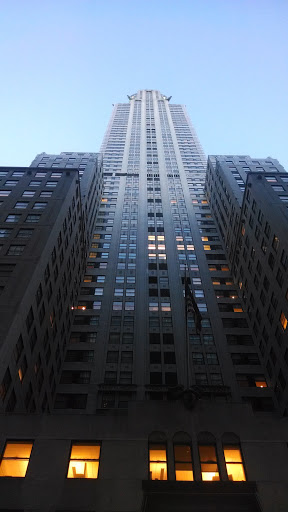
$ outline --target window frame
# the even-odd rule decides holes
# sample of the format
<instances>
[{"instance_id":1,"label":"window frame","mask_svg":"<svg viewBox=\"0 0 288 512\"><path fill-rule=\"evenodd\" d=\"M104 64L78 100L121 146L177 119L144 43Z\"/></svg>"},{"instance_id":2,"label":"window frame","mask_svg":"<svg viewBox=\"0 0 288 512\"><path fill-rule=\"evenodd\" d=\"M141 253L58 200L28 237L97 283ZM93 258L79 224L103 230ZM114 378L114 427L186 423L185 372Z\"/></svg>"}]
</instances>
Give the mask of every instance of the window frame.
<instances>
[{"instance_id":1,"label":"window frame","mask_svg":"<svg viewBox=\"0 0 288 512\"><path fill-rule=\"evenodd\" d=\"M97 480L99 479L100 461L101 451L102 445L101 447L101 442L97 441L89 441L84 440L86 441L72 441L70 447L69 458L67 466L66 477L67 480L82 479ZM74 476L68 477L69 472L70 464L73 461L79 461L98 462L97 475L96 477ZM71 459L72 451L74 446L85 447L99 447L99 457L98 459L94 459L82 458Z\"/></svg>"},{"instance_id":2,"label":"window frame","mask_svg":"<svg viewBox=\"0 0 288 512\"><path fill-rule=\"evenodd\" d=\"M155 442L157 441L149 441L148 446L148 480L151 481L167 481L169 480L168 476L168 457L167 442L163 441ZM166 478L160 479L152 478L152 471L150 471L150 466L151 462L155 464L166 464ZM166 460L159 460L155 461L153 460L151 461L150 451L154 446L154 450L158 449L159 450L164 450L165 449ZM165 469L164 472L165 474Z\"/></svg>"},{"instance_id":3,"label":"window frame","mask_svg":"<svg viewBox=\"0 0 288 512\"><path fill-rule=\"evenodd\" d=\"M25 478L28 470L29 465L34 444L34 440L30 439L24 440L26 439L17 440L19 439L7 439L4 446L3 450L1 454L0 463L0 469L2 464L3 460L15 460L13 461L19 460L24 461L28 460L27 466L24 475L1 475L0 473L0 478ZM27 444L31 444L31 449L29 455L29 457L4 457L6 449L9 444L13 444L15 445L17 444L22 445Z\"/></svg>"}]
</instances>

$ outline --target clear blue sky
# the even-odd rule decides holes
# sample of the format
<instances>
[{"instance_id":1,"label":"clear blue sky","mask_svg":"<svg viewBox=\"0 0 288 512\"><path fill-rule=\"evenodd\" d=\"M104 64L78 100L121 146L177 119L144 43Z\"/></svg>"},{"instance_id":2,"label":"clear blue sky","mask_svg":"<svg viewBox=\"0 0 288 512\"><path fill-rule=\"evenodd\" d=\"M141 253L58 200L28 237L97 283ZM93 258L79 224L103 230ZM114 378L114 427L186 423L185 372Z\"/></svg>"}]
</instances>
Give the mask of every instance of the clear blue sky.
<instances>
[{"instance_id":1,"label":"clear blue sky","mask_svg":"<svg viewBox=\"0 0 288 512\"><path fill-rule=\"evenodd\" d=\"M271 156L277 159L288 169L287 119L288 109L288 0L22 0L0 0L0 93L1 109L0 165L28 165L38 152L57 153L64 151L98 151L114 103L127 101L127 95L143 88L153 88L172 96L172 103L185 103L206 154L249 154L255 157Z\"/></svg>"}]
</instances>

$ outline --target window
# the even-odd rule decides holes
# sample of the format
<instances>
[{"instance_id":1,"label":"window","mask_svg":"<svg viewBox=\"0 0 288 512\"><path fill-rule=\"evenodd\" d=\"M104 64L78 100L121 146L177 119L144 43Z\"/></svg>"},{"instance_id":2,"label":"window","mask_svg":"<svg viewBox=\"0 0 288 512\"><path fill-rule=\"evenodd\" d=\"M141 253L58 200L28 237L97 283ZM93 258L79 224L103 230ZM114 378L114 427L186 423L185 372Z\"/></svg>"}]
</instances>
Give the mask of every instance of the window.
<instances>
[{"instance_id":1,"label":"window","mask_svg":"<svg viewBox=\"0 0 288 512\"><path fill-rule=\"evenodd\" d=\"M279 238L275 235L274 234L272 245L273 249L277 252L279 247Z\"/></svg>"},{"instance_id":2,"label":"window","mask_svg":"<svg viewBox=\"0 0 288 512\"><path fill-rule=\"evenodd\" d=\"M22 197L25 197L30 198L34 196L35 195L35 191L24 191L22 195Z\"/></svg>"},{"instance_id":3,"label":"window","mask_svg":"<svg viewBox=\"0 0 288 512\"><path fill-rule=\"evenodd\" d=\"M241 453L239 446L235 445L224 445L223 450L224 448L224 455L228 477L229 480L238 481L245 481L246 479L243 464Z\"/></svg>"},{"instance_id":4,"label":"window","mask_svg":"<svg viewBox=\"0 0 288 512\"><path fill-rule=\"evenodd\" d=\"M16 205L15 203L14 208L19 209L23 209L27 208L27 207L29 203L27 202L16 202Z\"/></svg>"},{"instance_id":5,"label":"window","mask_svg":"<svg viewBox=\"0 0 288 512\"><path fill-rule=\"evenodd\" d=\"M30 223L38 223L40 219L41 216L36 214L29 214L26 219L25 222Z\"/></svg>"},{"instance_id":6,"label":"window","mask_svg":"<svg viewBox=\"0 0 288 512\"><path fill-rule=\"evenodd\" d=\"M33 229L20 229L17 234L17 238L29 238L31 237L33 233Z\"/></svg>"},{"instance_id":7,"label":"window","mask_svg":"<svg viewBox=\"0 0 288 512\"><path fill-rule=\"evenodd\" d=\"M33 206L33 209L45 209L47 205L47 202L35 202Z\"/></svg>"},{"instance_id":8,"label":"window","mask_svg":"<svg viewBox=\"0 0 288 512\"><path fill-rule=\"evenodd\" d=\"M17 442L7 442L5 448L3 456L0 465L0 477L25 477L28 465L33 444L32 442Z\"/></svg>"},{"instance_id":9,"label":"window","mask_svg":"<svg viewBox=\"0 0 288 512\"><path fill-rule=\"evenodd\" d=\"M24 245L11 245L8 250L7 253L7 255L14 256L18 256L22 255L23 252L25 247Z\"/></svg>"},{"instance_id":10,"label":"window","mask_svg":"<svg viewBox=\"0 0 288 512\"><path fill-rule=\"evenodd\" d=\"M280 322L284 331L286 330L287 326L287 319L284 313L282 311L280 317Z\"/></svg>"},{"instance_id":11,"label":"window","mask_svg":"<svg viewBox=\"0 0 288 512\"><path fill-rule=\"evenodd\" d=\"M9 237L12 231L12 229L8 228L6 229L0 229L0 238Z\"/></svg>"},{"instance_id":12,"label":"window","mask_svg":"<svg viewBox=\"0 0 288 512\"><path fill-rule=\"evenodd\" d=\"M219 364L218 362L218 358L216 353L207 353L206 356L207 360L207 364L210 365L215 365Z\"/></svg>"},{"instance_id":13,"label":"window","mask_svg":"<svg viewBox=\"0 0 288 512\"><path fill-rule=\"evenodd\" d=\"M192 459L191 454L191 449L190 445L182 444L174 444L174 450L175 472L175 477L176 481L193 481Z\"/></svg>"},{"instance_id":14,"label":"window","mask_svg":"<svg viewBox=\"0 0 288 512\"><path fill-rule=\"evenodd\" d=\"M155 443L149 445L149 480L167 480L167 459L166 444L153 444Z\"/></svg>"},{"instance_id":15,"label":"window","mask_svg":"<svg viewBox=\"0 0 288 512\"><path fill-rule=\"evenodd\" d=\"M198 365L203 365L204 363L204 358L203 354L199 352L200 353L192 353L192 358L193 364Z\"/></svg>"},{"instance_id":16,"label":"window","mask_svg":"<svg viewBox=\"0 0 288 512\"><path fill-rule=\"evenodd\" d=\"M67 478L83 478L94 479L98 478L99 465L100 449L100 444L87 444L73 443L72 446L69 465L68 469Z\"/></svg>"},{"instance_id":17,"label":"window","mask_svg":"<svg viewBox=\"0 0 288 512\"><path fill-rule=\"evenodd\" d=\"M7 216L5 222L14 223L18 223L20 219L21 215L19 214L11 214Z\"/></svg>"},{"instance_id":18,"label":"window","mask_svg":"<svg viewBox=\"0 0 288 512\"><path fill-rule=\"evenodd\" d=\"M218 467L216 454L216 450L214 445L199 445L199 451L201 468L202 480L205 481L219 481L220 479Z\"/></svg>"},{"instance_id":19,"label":"window","mask_svg":"<svg viewBox=\"0 0 288 512\"><path fill-rule=\"evenodd\" d=\"M18 182L17 180L9 180L5 182L5 186L16 186Z\"/></svg>"}]
</instances>

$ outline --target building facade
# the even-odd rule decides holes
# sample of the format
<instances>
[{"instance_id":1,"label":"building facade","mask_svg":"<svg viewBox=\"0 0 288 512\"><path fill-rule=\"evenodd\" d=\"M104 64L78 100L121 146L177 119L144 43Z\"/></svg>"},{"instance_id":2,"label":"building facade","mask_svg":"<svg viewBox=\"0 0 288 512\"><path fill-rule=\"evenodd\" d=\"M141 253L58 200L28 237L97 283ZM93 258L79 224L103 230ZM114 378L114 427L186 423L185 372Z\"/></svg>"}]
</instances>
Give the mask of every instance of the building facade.
<instances>
[{"instance_id":1,"label":"building facade","mask_svg":"<svg viewBox=\"0 0 288 512\"><path fill-rule=\"evenodd\" d=\"M95 154L65 153L58 155L39 154L32 164L31 171L49 175L54 172L70 176L79 173L83 229L79 226L88 253L84 275L73 265L79 284L74 286L68 308L73 317L69 330L61 334L63 348L48 414L30 414L5 413L1 417L1 442L0 484L3 510L48 511L136 511L173 510L205 512L209 510L268 512L285 511L288 504L287 484L288 480L287 421L279 392L273 383L267 361L270 345L264 351L254 329L249 297L243 293L246 268L242 262L242 241L247 190L254 194L254 185L245 187L242 157L210 157L206 179L206 159L184 106L170 103L171 98L155 90L143 90L127 97L129 102L115 105L102 145L103 179L99 168L93 183L84 181L93 175L86 166L95 166ZM280 325L272 326L282 328L281 359L274 374L285 373L286 297L281 295ZM267 172L285 176L285 171L275 160L267 159L264 170L250 169L249 180ZM275 236L286 243L287 223L283 209L281 233L277 231L277 209L275 205ZM231 158L237 170L223 171ZM260 200L261 192L255 193L249 204ZM229 202L226 193L230 184L233 191ZM277 254L281 263L283 247L279 245ZM14 370L13 379L21 379Z\"/></svg>"},{"instance_id":2,"label":"building facade","mask_svg":"<svg viewBox=\"0 0 288 512\"><path fill-rule=\"evenodd\" d=\"M0 238L1 242L0 263L0 335L1 365L0 369L1 393L1 411L14 413L51 411L54 403L56 387L66 348L66 341L70 334L73 315L73 305L77 304L78 292L84 275L87 253L87 239L91 237L91 210L95 212L100 199L102 182L101 169L94 154L94 163L86 171L80 191L78 169L55 170L52 166L46 170L34 166L27 168L1 168L0 173L1 185Z\"/></svg>"}]
</instances>

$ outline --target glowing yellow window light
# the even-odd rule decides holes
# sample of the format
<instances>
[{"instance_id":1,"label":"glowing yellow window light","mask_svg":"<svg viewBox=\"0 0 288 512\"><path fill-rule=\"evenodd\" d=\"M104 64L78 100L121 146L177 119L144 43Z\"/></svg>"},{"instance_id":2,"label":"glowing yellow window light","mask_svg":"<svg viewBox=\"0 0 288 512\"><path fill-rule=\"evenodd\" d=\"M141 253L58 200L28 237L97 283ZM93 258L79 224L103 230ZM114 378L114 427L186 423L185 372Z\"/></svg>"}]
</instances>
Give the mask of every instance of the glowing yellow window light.
<instances>
[{"instance_id":1,"label":"glowing yellow window light","mask_svg":"<svg viewBox=\"0 0 288 512\"><path fill-rule=\"evenodd\" d=\"M19 368L18 371L18 375L21 382L22 382L23 378L23 372L21 368Z\"/></svg>"},{"instance_id":2,"label":"glowing yellow window light","mask_svg":"<svg viewBox=\"0 0 288 512\"><path fill-rule=\"evenodd\" d=\"M158 246L158 250L165 250L165 244L159 244Z\"/></svg>"},{"instance_id":3,"label":"glowing yellow window light","mask_svg":"<svg viewBox=\"0 0 288 512\"><path fill-rule=\"evenodd\" d=\"M264 377L260 377L262 378L257 378L257 380L255 380L255 386L258 387L262 388L267 387L267 385L266 381Z\"/></svg>"},{"instance_id":4,"label":"glowing yellow window light","mask_svg":"<svg viewBox=\"0 0 288 512\"><path fill-rule=\"evenodd\" d=\"M206 251L210 251L211 250L211 246L209 245L204 244L204 250Z\"/></svg>"},{"instance_id":5,"label":"glowing yellow window light","mask_svg":"<svg viewBox=\"0 0 288 512\"><path fill-rule=\"evenodd\" d=\"M93 445L79 444L73 444L72 447L69 465L68 469L67 478L81 478L96 479L98 476L99 465L100 449L100 445L98 444Z\"/></svg>"},{"instance_id":6,"label":"glowing yellow window light","mask_svg":"<svg viewBox=\"0 0 288 512\"><path fill-rule=\"evenodd\" d=\"M177 247L178 250L184 250L185 248L185 246L183 245L178 244Z\"/></svg>"},{"instance_id":7,"label":"glowing yellow window light","mask_svg":"<svg viewBox=\"0 0 288 512\"><path fill-rule=\"evenodd\" d=\"M163 235L158 235L157 238L158 241L164 241L165 240L165 236Z\"/></svg>"},{"instance_id":8,"label":"glowing yellow window light","mask_svg":"<svg viewBox=\"0 0 288 512\"><path fill-rule=\"evenodd\" d=\"M175 472L175 477L176 481L194 481L193 474L192 466L191 447L188 445L174 445Z\"/></svg>"},{"instance_id":9,"label":"glowing yellow window light","mask_svg":"<svg viewBox=\"0 0 288 512\"><path fill-rule=\"evenodd\" d=\"M233 306L233 311L236 312L243 312L243 310L241 306L239 305L235 305L237 306ZM233 297L234 299L234 296Z\"/></svg>"},{"instance_id":10,"label":"glowing yellow window light","mask_svg":"<svg viewBox=\"0 0 288 512\"><path fill-rule=\"evenodd\" d=\"M202 236L201 238L203 242L206 241L208 241L208 236Z\"/></svg>"},{"instance_id":11,"label":"glowing yellow window light","mask_svg":"<svg viewBox=\"0 0 288 512\"><path fill-rule=\"evenodd\" d=\"M212 281L213 285L220 285L220 283L221 285L220 280L213 279Z\"/></svg>"},{"instance_id":12,"label":"glowing yellow window light","mask_svg":"<svg viewBox=\"0 0 288 512\"><path fill-rule=\"evenodd\" d=\"M155 235L149 235L148 238L149 241L151 241L155 240Z\"/></svg>"},{"instance_id":13,"label":"glowing yellow window light","mask_svg":"<svg viewBox=\"0 0 288 512\"><path fill-rule=\"evenodd\" d=\"M194 251L195 248L194 245L187 245L187 250L190 251Z\"/></svg>"},{"instance_id":14,"label":"glowing yellow window light","mask_svg":"<svg viewBox=\"0 0 288 512\"><path fill-rule=\"evenodd\" d=\"M229 480L238 481L245 481L246 479L243 464L240 448L236 446L224 446L224 454L226 465L227 472Z\"/></svg>"},{"instance_id":15,"label":"glowing yellow window light","mask_svg":"<svg viewBox=\"0 0 288 512\"><path fill-rule=\"evenodd\" d=\"M102 197L101 202L107 202L108 201L107 198L103 198Z\"/></svg>"},{"instance_id":16,"label":"glowing yellow window light","mask_svg":"<svg viewBox=\"0 0 288 512\"><path fill-rule=\"evenodd\" d=\"M0 465L0 477L25 477L28 465L33 444L32 442L7 442L5 449Z\"/></svg>"},{"instance_id":17,"label":"glowing yellow window light","mask_svg":"<svg viewBox=\"0 0 288 512\"><path fill-rule=\"evenodd\" d=\"M215 447L212 445L199 445L199 450L201 467L202 479L204 481L219 481L220 479L218 467Z\"/></svg>"},{"instance_id":18,"label":"glowing yellow window light","mask_svg":"<svg viewBox=\"0 0 288 512\"><path fill-rule=\"evenodd\" d=\"M280 322L282 326L283 330L286 330L288 321L287 320L287 319L283 312L281 312L280 318Z\"/></svg>"},{"instance_id":19,"label":"glowing yellow window light","mask_svg":"<svg viewBox=\"0 0 288 512\"><path fill-rule=\"evenodd\" d=\"M161 444L150 445L149 454L149 472L150 480L167 480L167 461L166 446Z\"/></svg>"},{"instance_id":20,"label":"glowing yellow window light","mask_svg":"<svg viewBox=\"0 0 288 512\"><path fill-rule=\"evenodd\" d=\"M156 249L156 245L154 244L148 244L148 249L151 250L155 250Z\"/></svg>"}]
</instances>

